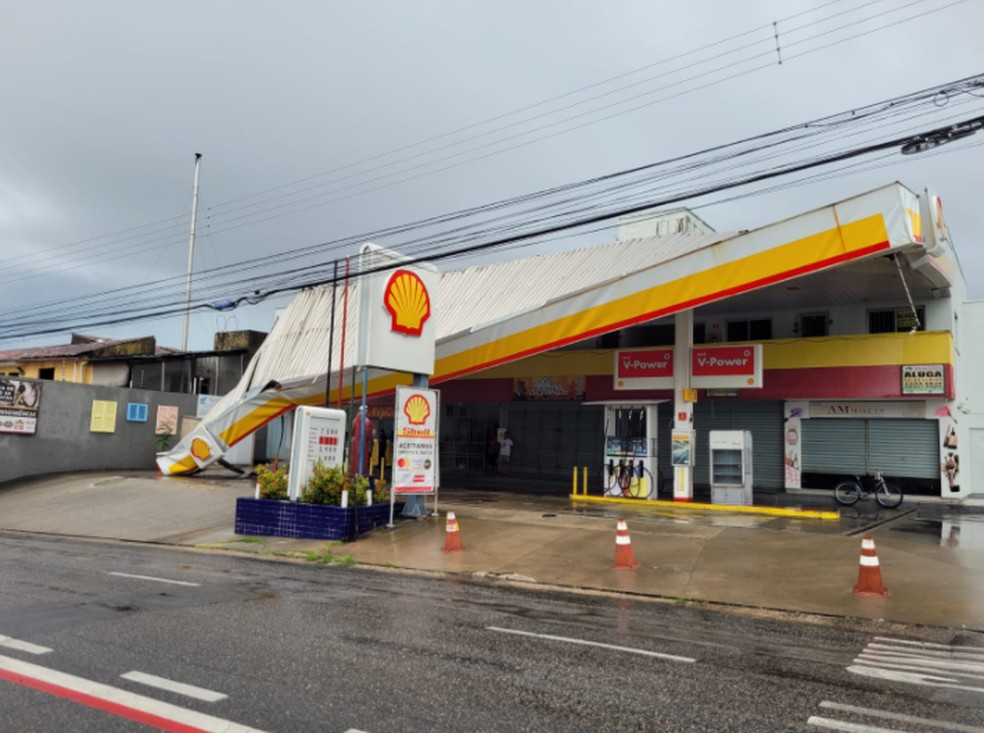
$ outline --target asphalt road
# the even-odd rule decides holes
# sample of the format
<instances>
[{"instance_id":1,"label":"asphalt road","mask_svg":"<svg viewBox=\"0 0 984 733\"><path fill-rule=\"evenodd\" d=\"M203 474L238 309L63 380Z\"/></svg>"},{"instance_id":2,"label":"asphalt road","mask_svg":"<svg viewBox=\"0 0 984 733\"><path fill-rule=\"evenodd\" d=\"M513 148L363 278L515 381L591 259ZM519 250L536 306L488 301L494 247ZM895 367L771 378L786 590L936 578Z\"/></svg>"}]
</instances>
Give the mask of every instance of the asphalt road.
<instances>
[{"instance_id":1,"label":"asphalt road","mask_svg":"<svg viewBox=\"0 0 984 733\"><path fill-rule=\"evenodd\" d=\"M391 731L853 731L858 732L951 730L984 733L984 637L966 632L835 619L813 619L611 596L553 592L474 579L427 577L337 565L305 564L137 545L0 533L0 731L40 731L226 730L303 731L387 733Z\"/></svg>"}]
</instances>

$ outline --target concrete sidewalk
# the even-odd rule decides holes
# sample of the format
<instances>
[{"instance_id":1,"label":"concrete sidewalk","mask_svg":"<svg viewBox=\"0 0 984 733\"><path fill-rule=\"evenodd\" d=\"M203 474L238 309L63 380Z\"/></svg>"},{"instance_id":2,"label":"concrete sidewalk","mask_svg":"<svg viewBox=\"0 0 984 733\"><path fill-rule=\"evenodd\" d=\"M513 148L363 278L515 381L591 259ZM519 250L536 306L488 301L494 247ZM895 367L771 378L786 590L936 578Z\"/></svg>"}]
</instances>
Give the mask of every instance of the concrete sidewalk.
<instances>
[{"instance_id":1,"label":"concrete sidewalk","mask_svg":"<svg viewBox=\"0 0 984 733\"><path fill-rule=\"evenodd\" d=\"M355 561L360 564L526 581L557 587L613 591L797 612L984 630L984 550L912 541L882 525L872 529L889 597L858 597L852 593L859 569L860 537L846 534L867 527L851 514L838 521L679 510L669 507L596 507L574 504L567 497L522 495L465 490L441 490L441 517L399 518L394 529L379 528L348 544L275 538L241 538L233 533L234 499L254 493L251 481L207 478L156 478L149 475L53 477L0 490L0 529L236 550L271 557L290 556L323 561ZM627 518L638 571L613 570L616 516ZM464 552L444 554L445 510L457 513ZM865 520L871 525L899 515L893 514Z\"/></svg>"}]
</instances>

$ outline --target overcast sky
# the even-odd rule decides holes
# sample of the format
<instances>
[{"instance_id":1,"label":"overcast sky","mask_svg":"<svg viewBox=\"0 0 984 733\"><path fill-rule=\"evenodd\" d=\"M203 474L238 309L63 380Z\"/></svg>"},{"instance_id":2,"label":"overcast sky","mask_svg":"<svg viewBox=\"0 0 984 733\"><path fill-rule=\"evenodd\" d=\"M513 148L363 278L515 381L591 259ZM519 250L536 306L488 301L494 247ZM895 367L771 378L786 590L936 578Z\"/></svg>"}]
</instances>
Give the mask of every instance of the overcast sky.
<instances>
[{"instance_id":1,"label":"overcast sky","mask_svg":"<svg viewBox=\"0 0 984 733\"><path fill-rule=\"evenodd\" d=\"M40 304L182 275L186 264L194 153L203 153L196 270L224 266L686 153L984 72L983 0L788 0L665 2L657 0L569 0L299 2L37 0L0 3L0 250L3 256L1 321L29 315ZM697 211L719 231L753 228L897 180L919 192L930 183L942 197L972 298L984 298L983 133L933 155L896 157L890 164ZM195 314L189 347L210 349L215 329L269 328L282 297L227 313ZM178 317L86 329L110 337L154 335L162 345L179 346L182 322ZM471 126L617 76L621 79L482 126ZM62 334L0 340L0 349L68 341ZM964 99L952 114L984 115L984 100ZM582 107L558 110L627 84L637 85ZM611 108L561 124L563 118L614 102ZM772 23L777 20L783 64L776 63ZM615 225L589 238L597 243L614 240ZM183 298L181 278L173 282L173 300Z\"/></svg>"}]
</instances>

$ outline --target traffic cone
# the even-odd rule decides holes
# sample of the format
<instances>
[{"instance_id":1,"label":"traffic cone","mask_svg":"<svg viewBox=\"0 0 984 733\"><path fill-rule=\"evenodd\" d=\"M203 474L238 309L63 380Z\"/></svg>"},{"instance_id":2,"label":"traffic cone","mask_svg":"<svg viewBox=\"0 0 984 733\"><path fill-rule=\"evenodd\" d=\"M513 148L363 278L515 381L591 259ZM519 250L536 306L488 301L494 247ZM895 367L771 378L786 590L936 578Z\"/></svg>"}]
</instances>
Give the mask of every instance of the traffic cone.
<instances>
[{"instance_id":1,"label":"traffic cone","mask_svg":"<svg viewBox=\"0 0 984 733\"><path fill-rule=\"evenodd\" d=\"M858 581L853 590L855 595L874 596L889 596L889 591L884 585L882 580L879 561L876 552L874 540L869 536L865 536L862 540Z\"/></svg>"},{"instance_id":2,"label":"traffic cone","mask_svg":"<svg viewBox=\"0 0 984 733\"><path fill-rule=\"evenodd\" d=\"M634 570L638 568L640 564L634 559L631 543L626 521L620 519L617 524L616 547L613 569L619 569Z\"/></svg>"},{"instance_id":3,"label":"traffic cone","mask_svg":"<svg viewBox=\"0 0 984 733\"><path fill-rule=\"evenodd\" d=\"M455 515L453 511L448 511L446 522L446 534L445 545L443 549L444 552L455 552L464 550L461 542L458 524Z\"/></svg>"}]
</instances>

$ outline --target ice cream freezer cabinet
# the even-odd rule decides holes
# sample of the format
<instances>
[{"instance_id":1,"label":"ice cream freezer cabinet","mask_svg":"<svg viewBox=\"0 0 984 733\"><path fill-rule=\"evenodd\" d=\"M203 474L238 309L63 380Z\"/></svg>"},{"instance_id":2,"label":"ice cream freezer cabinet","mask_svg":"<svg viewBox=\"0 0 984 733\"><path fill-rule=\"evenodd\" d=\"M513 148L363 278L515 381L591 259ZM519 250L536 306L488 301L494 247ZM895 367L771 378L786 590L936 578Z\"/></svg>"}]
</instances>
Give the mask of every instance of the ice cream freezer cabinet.
<instances>
[{"instance_id":1,"label":"ice cream freezer cabinet","mask_svg":"<svg viewBox=\"0 0 984 733\"><path fill-rule=\"evenodd\" d=\"M753 498L752 435L749 431L710 431L709 438L711 496L712 503L730 505L752 505Z\"/></svg>"}]
</instances>

